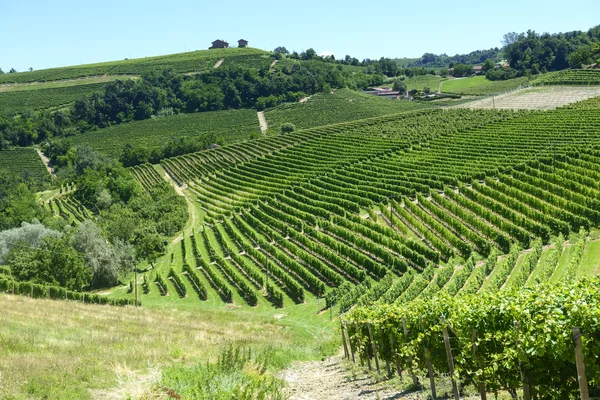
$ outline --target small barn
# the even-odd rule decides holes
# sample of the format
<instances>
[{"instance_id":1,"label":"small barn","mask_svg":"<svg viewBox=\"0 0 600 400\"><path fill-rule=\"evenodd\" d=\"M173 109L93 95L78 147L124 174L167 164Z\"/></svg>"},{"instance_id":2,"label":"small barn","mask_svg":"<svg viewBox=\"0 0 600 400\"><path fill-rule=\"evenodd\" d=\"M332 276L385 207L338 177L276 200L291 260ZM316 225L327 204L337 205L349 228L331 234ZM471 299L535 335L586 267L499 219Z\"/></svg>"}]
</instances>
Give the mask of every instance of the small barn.
<instances>
[{"instance_id":1,"label":"small barn","mask_svg":"<svg viewBox=\"0 0 600 400\"><path fill-rule=\"evenodd\" d=\"M225 48L229 48L229 43L223 40L218 39L214 41L213 40L211 48L210 46L209 49Z\"/></svg>"},{"instance_id":2,"label":"small barn","mask_svg":"<svg viewBox=\"0 0 600 400\"><path fill-rule=\"evenodd\" d=\"M238 40L238 48L247 48L248 46L248 41L243 39L239 39L241 40Z\"/></svg>"}]
</instances>

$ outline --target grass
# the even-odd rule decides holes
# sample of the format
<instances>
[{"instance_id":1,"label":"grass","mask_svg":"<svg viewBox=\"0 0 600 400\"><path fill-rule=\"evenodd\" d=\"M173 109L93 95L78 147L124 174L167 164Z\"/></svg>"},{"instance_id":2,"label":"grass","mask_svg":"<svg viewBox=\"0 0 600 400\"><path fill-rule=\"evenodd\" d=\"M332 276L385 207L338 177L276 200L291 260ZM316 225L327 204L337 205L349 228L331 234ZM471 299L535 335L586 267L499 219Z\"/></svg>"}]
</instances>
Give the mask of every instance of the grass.
<instances>
[{"instance_id":1,"label":"grass","mask_svg":"<svg viewBox=\"0 0 600 400\"><path fill-rule=\"evenodd\" d=\"M325 319L314 315L314 310L306 314L294 313L293 318L277 316L278 311L265 309L260 311L219 307L180 307L168 302L162 302L160 308L149 304L141 309L85 305L81 303L46 300L32 300L25 297L0 295L0 306L3 310L4 322L0 326L0 344L3 350L0 354L0 399L44 398L49 399L84 399L104 396L108 398L124 398L151 390L159 380L163 369L190 367L215 361L219 354L231 346L252 348L253 353L267 352L277 361L272 363L274 368L284 368L291 360L320 358L334 349L332 328Z\"/></svg>"},{"instance_id":2,"label":"grass","mask_svg":"<svg viewBox=\"0 0 600 400\"><path fill-rule=\"evenodd\" d=\"M487 95L496 94L512 90L528 84L528 78L524 77L503 81L488 81L485 76L474 76L476 77L450 79L442 83L442 92L447 93L452 93L468 95Z\"/></svg>"},{"instance_id":3,"label":"grass","mask_svg":"<svg viewBox=\"0 0 600 400\"><path fill-rule=\"evenodd\" d=\"M583 253L581 266L579 271L579 275L586 276L593 276L600 275L600 264L598 260L600 260L600 241L596 240L587 242Z\"/></svg>"},{"instance_id":4,"label":"grass","mask_svg":"<svg viewBox=\"0 0 600 400\"><path fill-rule=\"evenodd\" d=\"M143 145L148 147L163 146L168 140L184 136L196 136L214 133L216 142L221 142L225 144L241 141L251 138L252 134L260 134L256 111L250 110L228 110L221 111L181 114L125 123L106 128L88 132L84 134L73 136L68 139L74 145L86 145L99 152L112 157L119 157L124 145L129 143L135 146Z\"/></svg>"},{"instance_id":5,"label":"grass","mask_svg":"<svg viewBox=\"0 0 600 400\"><path fill-rule=\"evenodd\" d=\"M409 91L415 89L421 91L426 87L430 88L432 92L437 92L439 87L440 82L444 82L448 80L439 76L429 75L416 76L411 78L406 79L403 81L407 84L407 88Z\"/></svg>"}]
</instances>

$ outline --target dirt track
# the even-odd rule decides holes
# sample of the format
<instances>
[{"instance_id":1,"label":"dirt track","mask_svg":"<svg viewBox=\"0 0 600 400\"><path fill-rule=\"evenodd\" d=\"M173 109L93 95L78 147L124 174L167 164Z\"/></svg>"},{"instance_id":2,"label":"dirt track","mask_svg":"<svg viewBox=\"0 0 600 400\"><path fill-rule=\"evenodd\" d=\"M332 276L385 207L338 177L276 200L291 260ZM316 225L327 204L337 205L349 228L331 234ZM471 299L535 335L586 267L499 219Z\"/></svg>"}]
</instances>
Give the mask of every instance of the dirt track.
<instances>
[{"instance_id":1,"label":"dirt track","mask_svg":"<svg viewBox=\"0 0 600 400\"><path fill-rule=\"evenodd\" d=\"M412 397L400 397L404 394L389 389L375 382L372 378L361 372L347 371L340 355L320 361L300 363L291 368L284 371L280 376L288 383L287 392L291 400L339 400L362 399L368 400L375 399L408 399Z\"/></svg>"}]
</instances>

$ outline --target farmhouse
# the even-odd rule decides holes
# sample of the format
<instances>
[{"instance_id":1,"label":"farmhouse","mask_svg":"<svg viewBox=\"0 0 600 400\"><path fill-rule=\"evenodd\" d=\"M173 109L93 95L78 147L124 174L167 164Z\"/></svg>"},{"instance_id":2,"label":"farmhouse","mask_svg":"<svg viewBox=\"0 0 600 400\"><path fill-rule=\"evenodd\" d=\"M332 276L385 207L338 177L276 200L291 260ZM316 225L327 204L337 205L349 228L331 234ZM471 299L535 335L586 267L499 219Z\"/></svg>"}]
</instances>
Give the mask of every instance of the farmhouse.
<instances>
[{"instance_id":1,"label":"farmhouse","mask_svg":"<svg viewBox=\"0 0 600 400\"><path fill-rule=\"evenodd\" d=\"M239 39L241 40L238 40L238 48L247 48L248 46L248 41L243 39Z\"/></svg>"},{"instance_id":2,"label":"farmhouse","mask_svg":"<svg viewBox=\"0 0 600 400\"><path fill-rule=\"evenodd\" d=\"M223 40L218 39L214 41L213 40L211 48L210 46L209 49L225 48L229 48L229 43Z\"/></svg>"}]
</instances>

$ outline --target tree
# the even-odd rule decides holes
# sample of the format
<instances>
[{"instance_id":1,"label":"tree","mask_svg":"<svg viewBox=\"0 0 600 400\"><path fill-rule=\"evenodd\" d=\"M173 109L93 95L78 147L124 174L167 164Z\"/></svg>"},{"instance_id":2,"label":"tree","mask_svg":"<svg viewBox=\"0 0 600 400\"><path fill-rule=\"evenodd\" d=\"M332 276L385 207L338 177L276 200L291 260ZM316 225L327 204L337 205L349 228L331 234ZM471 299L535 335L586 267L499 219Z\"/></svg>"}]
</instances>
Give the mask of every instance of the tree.
<instances>
[{"instance_id":1,"label":"tree","mask_svg":"<svg viewBox=\"0 0 600 400\"><path fill-rule=\"evenodd\" d=\"M4 72L0 67L0 75L4 74Z\"/></svg>"},{"instance_id":2,"label":"tree","mask_svg":"<svg viewBox=\"0 0 600 400\"><path fill-rule=\"evenodd\" d=\"M495 66L492 60L491 59L487 59L484 63L482 67L483 72L486 73L490 70L494 69Z\"/></svg>"},{"instance_id":3,"label":"tree","mask_svg":"<svg viewBox=\"0 0 600 400\"><path fill-rule=\"evenodd\" d=\"M396 91L401 92L399 93L403 94L405 93L407 89L407 85L406 84L403 80L397 79L396 79L393 84L393 90Z\"/></svg>"},{"instance_id":4,"label":"tree","mask_svg":"<svg viewBox=\"0 0 600 400\"><path fill-rule=\"evenodd\" d=\"M502 43L502 47L505 48L515 43L519 40L522 35L515 32L510 32L503 35Z\"/></svg>"},{"instance_id":5,"label":"tree","mask_svg":"<svg viewBox=\"0 0 600 400\"><path fill-rule=\"evenodd\" d=\"M281 129L280 132L281 134L285 134L290 133L295 131L296 129L295 125L292 123L286 122L281 125Z\"/></svg>"},{"instance_id":6,"label":"tree","mask_svg":"<svg viewBox=\"0 0 600 400\"><path fill-rule=\"evenodd\" d=\"M135 251L136 257L140 260L146 260L154 269L154 264L158 258L162 253L164 249L165 243L163 236L155 232L148 230L146 230L138 233L135 243Z\"/></svg>"},{"instance_id":7,"label":"tree","mask_svg":"<svg viewBox=\"0 0 600 400\"><path fill-rule=\"evenodd\" d=\"M111 245L104 237L100 228L90 221L84 221L77 228L71 239L72 246L80 253L83 258L85 267L92 271L92 276L90 286L94 288L115 286L118 282L119 275L131 268L131 262L133 258L133 247L117 240L116 245Z\"/></svg>"},{"instance_id":8,"label":"tree","mask_svg":"<svg viewBox=\"0 0 600 400\"><path fill-rule=\"evenodd\" d=\"M440 76L443 78L444 78L448 77L449 73L450 72L446 69L442 69L440 72Z\"/></svg>"},{"instance_id":9,"label":"tree","mask_svg":"<svg viewBox=\"0 0 600 400\"><path fill-rule=\"evenodd\" d=\"M287 55L290 54L288 50L283 46L278 46L278 47L274 49L275 54L276 53L283 54Z\"/></svg>"},{"instance_id":10,"label":"tree","mask_svg":"<svg viewBox=\"0 0 600 400\"><path fill-rule=\"evenodd\" d=\"M92 275L92 271L84 266L83 260L74 248L70 245L68 237L46 236L38 249L21 247L13 249L9 257L9 265L13 274L17 280L34 282L60 286L72 290L80 291L89 285Z\"/></svg>"},{"instance_id":11,"label":"tree","mask_svg":"<svg viewBox=\"0 0 600 400\"><path fill-rule=\"evenodd\" d=\"M45 227L44 225L38 222L31 223L23 222L20 227L7 230L0 232L0 264L3 264L7 262L7 258L14 244L20 247L25 246L25 247L36 248L40 246L44 238L51 235L54 236L60 236L59 232Z\"/></svg>"},{"instance_id":12,"label":"tree","mask_svg":"<svg viewBox=\"0 0 600 400\"><path fill-rule=\"evenodd\" d=\"M17 71L13 68L12 67L9 71L9 73L17 73Z\"/></svg>"}]
</instances>

